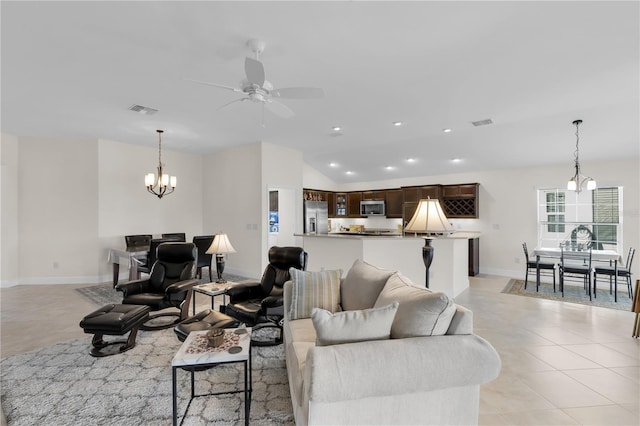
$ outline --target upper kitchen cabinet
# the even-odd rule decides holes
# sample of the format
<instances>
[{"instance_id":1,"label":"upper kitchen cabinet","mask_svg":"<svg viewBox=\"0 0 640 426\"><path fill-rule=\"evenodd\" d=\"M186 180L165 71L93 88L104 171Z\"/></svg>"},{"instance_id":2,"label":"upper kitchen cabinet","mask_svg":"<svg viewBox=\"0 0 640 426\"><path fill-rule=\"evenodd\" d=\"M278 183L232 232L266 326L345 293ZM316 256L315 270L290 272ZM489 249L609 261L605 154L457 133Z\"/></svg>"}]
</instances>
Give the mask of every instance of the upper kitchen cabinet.
<instances>
[{"instance_id":1,"label":"upper kitchen cabinet","mask_svg":"<svg viewBox=\"0 0 640 426\"><path fill-rule=\"evenodd\" d=\"M328 213L328 218L332 218L336 216L336 194L332 192L327 192Z\"/></svg>"},{"instance_id":2,"label":"upper kitchen cabinet","mask_svg":"<svg viewBox=\"0 0 640 426\"><path fill-rule=\"evenodd\" d=\"M335 208L334 217L339 218L347 217L347 193L334 193L335 201Z\"/></svg>"},{"instance_id":3,"label":"upper kitchen cabinet","mask_svg":"<svg viewBox=\"0 0 640 426\"><path fill-rule=\"evenodd\" d=\"M419 187L419 191L420 199L425 199L429 198L434 199L440 199L442 196L442 185L428 185L426 186Z\"/></svg>"},{"instance_id":4,"label":"upper kitchen cabinet","mask_svg":"<svg viewBox=\"0 0 640 426\"><path fill-rule=\"evenodd\" d=\"M385 191L386 205L385 204L386 216L388 218L403 218L403 189L391 189Z\"/></svg>"},{"instance_id":5,"label":"upper kitchen cabinet","mask_svg":"<svg viewBox=\"0 0 640 426\"><path fill-rule=\"evenodd\" d=\"M384 190L379 190L381 191L366 191L362 192L362 200L365 201L385 201L385 195L386 195Z\"/></svg>"},{"instance_id":6,"label":"upper kitchen cabinet","mask_svg":"<svg viewBox=\"0 0 640 426\"><path fill-rule=\"evenodd\" d=\"M478 218L478 205L479 183L470 183L472 184L442 185L442 206L448 218Z\"/></svg>"},{"instance_id":7,"label":"upper kitchen cabinet","mask_svg":"<svg viewBox=\"0 0 640 426\"><path fill-rule=\"evenodd\" d=\"M347 195L347 216L351 218L357 218L361 217L360 212L360 201L362 201L362 192L348 192Z\"/></svg>"},{"instance_id":8,"label":"upper kitchen cabinet","mask_svg":"<svg viewBox=\"0 0 640 426\"><path fill-rule=\"evenodd\" d=\"M441 185L437 185L416 186L406 187L402 187L403 197L404 202L417 202L421 199L425 199L429 198L434 199L440 199L442 194L441 189Z\"/></svg>"}]
</instances>

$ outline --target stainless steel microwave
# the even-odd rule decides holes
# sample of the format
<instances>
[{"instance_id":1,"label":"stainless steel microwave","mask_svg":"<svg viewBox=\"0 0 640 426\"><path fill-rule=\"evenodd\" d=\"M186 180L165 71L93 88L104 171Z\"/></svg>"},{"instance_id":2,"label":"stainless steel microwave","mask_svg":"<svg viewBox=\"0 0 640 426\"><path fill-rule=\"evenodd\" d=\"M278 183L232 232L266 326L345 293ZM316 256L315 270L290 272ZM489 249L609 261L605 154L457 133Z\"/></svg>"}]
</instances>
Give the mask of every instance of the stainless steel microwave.
<instances>
[{"instance_id":1,"label":"stainless steel microwave","mask_svg":"<svg viewBox=\"0 0 640 426\"><path fill-rule=\"evenodd\" d=\"M385 202L381 200L373 200L369 201L360 201L360 216L385 216Z\"/></svg>"}]
</instances>

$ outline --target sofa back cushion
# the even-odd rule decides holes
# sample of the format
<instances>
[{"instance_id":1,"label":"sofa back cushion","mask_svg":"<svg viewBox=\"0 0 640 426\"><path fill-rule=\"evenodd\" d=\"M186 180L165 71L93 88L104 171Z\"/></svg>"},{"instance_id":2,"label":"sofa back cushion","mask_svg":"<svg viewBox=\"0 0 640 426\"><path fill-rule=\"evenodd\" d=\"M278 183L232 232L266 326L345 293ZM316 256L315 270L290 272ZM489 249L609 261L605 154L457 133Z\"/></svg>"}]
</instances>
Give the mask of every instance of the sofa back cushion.
<instances>
[{"instance_id":1,"label":"sofa back cushion","mask_svg":"<svg viewBox=\"0 0 640 426\"><path fill-rule=\"evenodd\" d=\"M452 300L444 293L436 292L415 285L407 278L395 272L388 280L375 303L375 307L384 306L394 302L400 302L391 330L391 338L399 338L442 335L446 333L456 311L456 307Z\"/></svg>"},{"instance_id":2,"label":"sofa back cushion","mask_svg":"<svg viewBox=\"0 0 640 426\"><path fill-rule=\"evenodd\" d=\"M343 280L340 288L341 298L341 306L344 311L368 309L373 307L382 289L389 278L395 272L381 269L359 259L357 259Z\"/></svg>"},{"instance_id":3,"label":"sofa back cushion","mask_svg":"<svg viewBox=\"0 0 640 426\"><path fill-rule=\"evenodd\" d=\"M292 320L311 317L312 308L320 308L325 309L331 312L335 312L339 310L340 294L340 278L342 274L342 270L328 270L316 272L312 271L302 271L291 267L289 271L291 277L292 285L292 291L291 302L288 314L288 319Z\"/></svg>"},{"instance_id":4,"label":"sofa back cushion","mask_svg":"<svg viewBox=\"0 0 640 426\"><path fill-rule=\"evenodd\" d=\"M395 302L386 306L362 310L345 311L333 313L323 309L313 308L311 316L316 333L316 345L321 346L375 340L389 339L392 324L399 304Z\"/></svg>"}]
</instances>

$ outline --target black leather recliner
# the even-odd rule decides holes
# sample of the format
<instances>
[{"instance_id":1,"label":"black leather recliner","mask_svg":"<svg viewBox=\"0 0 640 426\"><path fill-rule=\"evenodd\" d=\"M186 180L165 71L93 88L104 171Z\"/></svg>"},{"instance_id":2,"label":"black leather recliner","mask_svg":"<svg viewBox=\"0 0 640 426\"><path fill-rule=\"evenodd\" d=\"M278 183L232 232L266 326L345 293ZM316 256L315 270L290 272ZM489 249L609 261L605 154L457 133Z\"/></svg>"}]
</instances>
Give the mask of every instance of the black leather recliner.
<instances>
[{"instance_id":1,"label":"black leather recliner","mask_svg":"<svg viewBox=\"0 0 640 426\"><path fill-rule=\"evenodd\" d=\"M281 321L284 317L283 308L283 284L290 279L289 268L293 267L302 270L306 270L308 254L301 247L279 247L275 246L270 248L268 253L269 263L264 271L260 282L247 282L240 286L231 287L227 291L230 301L225 308L226 314L252 327L256 330L263 327L275 327L279 329L278 336L272 341L268 341L253 339L253 344L260 346L282 344L282 330Z\"/></svg>"},{"instance_id":2,"label":"black leather recliner","mask_svg":"<svg viewBox=\"0 0 640 426\"><path fill-rule=\"evenodd\" d=\"M143 325L141 329L150 330L167 328L187 318L188 310L192 295L192 287L200 282L195 277L197 258L197 249L193 243L173 242L166 242L157 246L157 259L152 265L149 278L122 283L116 286L117 290L123 292L123 304L144 305L149 306L152 312L170 308L177 308L178 312L172 311L151 315L149 321L162 316L177 316L178 318L173 322L156 325Z\"/></svg>"}]
</instances>

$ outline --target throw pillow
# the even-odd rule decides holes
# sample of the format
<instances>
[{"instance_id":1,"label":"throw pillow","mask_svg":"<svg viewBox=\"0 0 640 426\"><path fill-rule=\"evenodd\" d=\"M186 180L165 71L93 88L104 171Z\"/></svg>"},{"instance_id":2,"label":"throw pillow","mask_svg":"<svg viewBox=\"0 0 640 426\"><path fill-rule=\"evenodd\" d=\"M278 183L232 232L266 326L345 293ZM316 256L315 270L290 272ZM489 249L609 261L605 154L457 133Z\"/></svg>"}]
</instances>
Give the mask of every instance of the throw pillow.
<instances>
[{"instance_id":1,"label":"throw pillow","mask_svg":"<svg viewBox=\"0 0 640 426\"><path fill-rule=\"evenodd\" d=\"M359 259L357 259L347 274L342 283L340 291L342 309L346 311L367 309L373 307L382 289L389 278L395 272L381 269Z\"/></svg>"},{"instance_id":2,"label":"throw pillow","mask_svg":"<svg viewBox=\"0 0 640 426\"><path fill-rule=\"evenodd\" d=\"M377 300L375 306L384 306L395 301L399 302L398 310L391 329L391 338L400 338L439 335L445 335L456 311L455 303L445 294L438 292L432 292L428 289L416 286L408 278L396 273L390 277Z\"/></svg>"},{"instance_id":3,"label":"throw pillow","mask_svg":"<svg viewBox=\"0 0 640 426\"><path fill-rule=\"evenodd\" d=\"M317 338L316 345L323 346L364 341L389 339L391 327L399 304L395 302L387 306L363 310L347 311L332 313L324 309L314 308L311 315Z\"/></svg>"},{"instance_id":4,"label":"throw pillow","mask_svg":"<svg viewBox=\"0 0 640 426\"><path fill-rule=\"evenodd\" d=\"M303 271L293 268L289 268L292 284L292 299L288 318L291 320L310 317L312 309L316 307L328 310L334 312L339 310L340 294L340 281L342 270L328 270L316 272L310 271Z\"/></svg>"}]
</instances>

